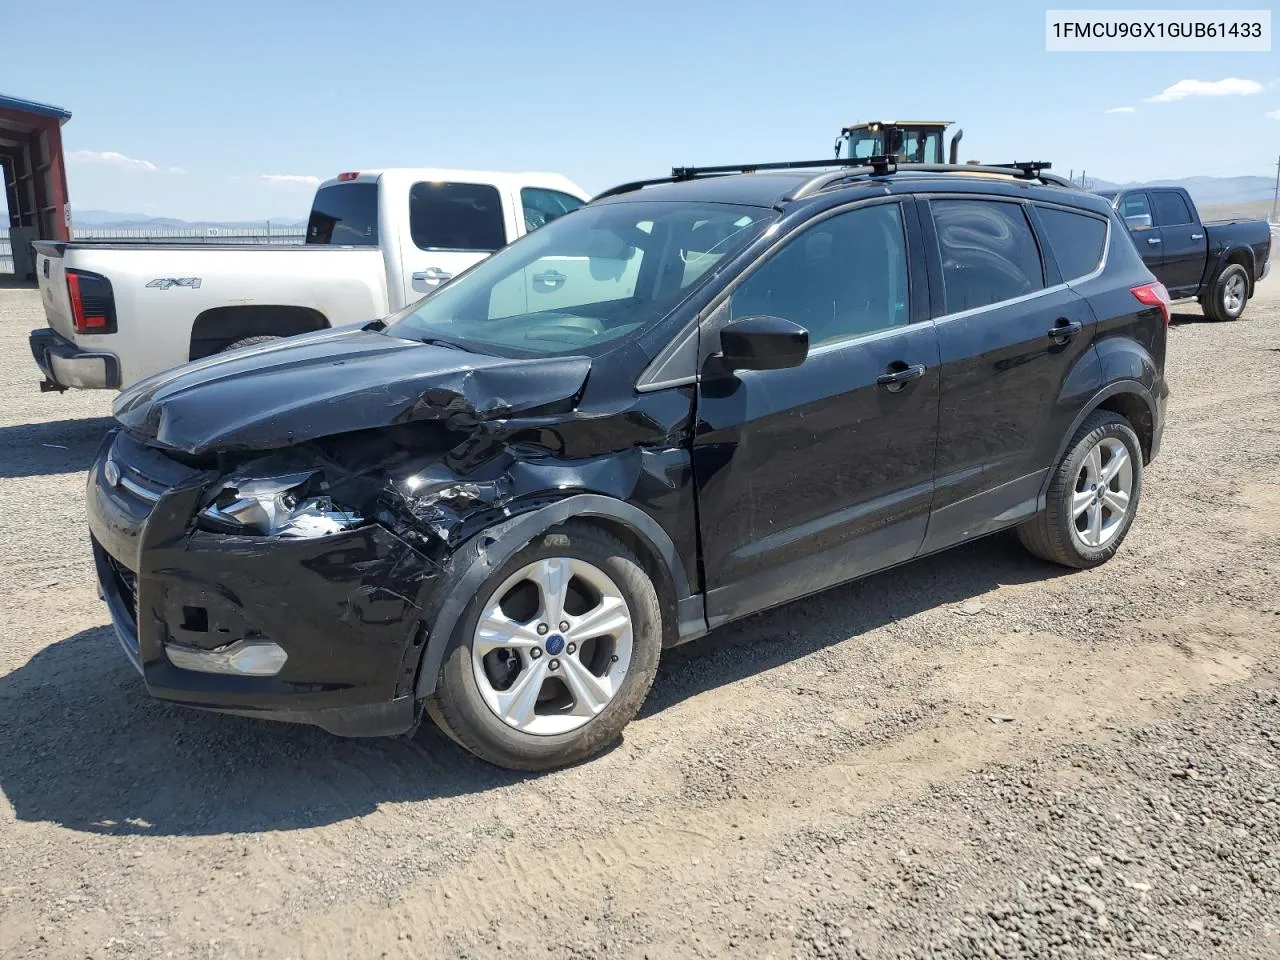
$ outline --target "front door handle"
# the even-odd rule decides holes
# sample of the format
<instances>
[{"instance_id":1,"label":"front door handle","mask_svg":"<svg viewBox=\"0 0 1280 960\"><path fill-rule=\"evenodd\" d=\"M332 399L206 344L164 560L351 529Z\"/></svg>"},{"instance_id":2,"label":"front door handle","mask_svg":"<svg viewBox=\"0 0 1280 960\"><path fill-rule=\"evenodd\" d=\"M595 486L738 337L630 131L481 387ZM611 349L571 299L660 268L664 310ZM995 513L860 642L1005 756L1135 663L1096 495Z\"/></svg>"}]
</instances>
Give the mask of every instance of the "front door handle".
<instances>
[{"instance_id":1,"label":"front door handle","mask_svg":"<svg viewBox=\"0 0 1280 960\"><path fill-rule=\"evenodd\" d=\"M554 291L563 286L567 279L565 275L553 269L533 275L534 289L544 292Z\"/></svg>"},{"instance_id":2,"label":"front door handle","mask_svg":"<svg viewBox=\"0 0 1280 960\"><path fill-rule=\"evenodd\" d=\"M1195 240L1200 240L1205 236L1201 233L1194 233L1190 235L1190 239Z\"/></svg>"},{"instance_id":3,"label":"front door handle","mask_svg":"<svg viewBox=\"0 0 1280 960\"><path fill-rule=\"evenodd\" d=\"M1147 241L1149 245L1157 245L1162 242L1160 238L1156 238L1148 238Z\"/></svg>"},{"instance_id":4,"label":"front door handle","mask_svg":"<svg viewBox=\"0 0 1280 960\"><path fill-rule=\"evenodd\" d=\"M918 379L923 376L927 369L923 364L908 365L901 361L896 361L887 367L887 372L877 377L877 384L886 387L889 392L898 392L910 381Z\"/></svg>"},{"instance_id":5,"label":"front door handle","mask_svg":"<svg viewBox=\"0 0 1280 960\"><path fill-rule=\"evenodd\" d=\"M416 272L412 274L412 279L432 286L439 285L452 278L453 274L436 267L432 267L420 272Z\"/></svg>"},{"instance_id":6,"label":"front door handle","mask_svg":"<svg viewBox=\"0 0 1280 960\"><path fill-rule=\"evenodd\" d=\"M1081 331L1083 327L1079 321L1070 320L1066 318L1060 318L1048 332L1048 337L1058 343L1064 343Z\"/></svg>"}]
</instances>

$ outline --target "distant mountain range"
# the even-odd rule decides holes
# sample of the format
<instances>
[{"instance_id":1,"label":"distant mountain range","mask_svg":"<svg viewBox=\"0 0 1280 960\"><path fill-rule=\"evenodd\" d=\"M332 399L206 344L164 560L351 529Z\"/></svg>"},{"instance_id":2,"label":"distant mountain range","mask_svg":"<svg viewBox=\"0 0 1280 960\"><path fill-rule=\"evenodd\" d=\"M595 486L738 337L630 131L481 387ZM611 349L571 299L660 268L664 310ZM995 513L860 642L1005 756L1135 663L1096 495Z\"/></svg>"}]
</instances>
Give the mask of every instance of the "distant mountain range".
<instances>
[{"instance_id":1,"label":"distant mountain range","mask_svg":"<svg viewBox=\"0 0 1280 960\"><path fill-rule=\"evenodd\" d=\"M1213 206L1245 204L1272 200L1275 186L1274 179L1255 176L1223 177L1198 176L1175 180L1136 181L1122 184L1091 178L1091 188L1095 190L1124 189L1140 186L1169 186L1185 188L1197 205Z\"/></svg>"},{"instance_id":2,"label":"distant mountain range","mask_svg":"<svg viewBox=\"0 0 1280 960\"><path fill-rule=\"evenodd\" d=\"M79 209L72 207L72 226L86 229L178 229L205 228L238 229L261 228L268 222L274 227L303 227L307 221L296 217L283 217L249 221L217 221L207 220L189 221L173 218L101 210Z\"/></svg>"},{"instance_id":3,"label":"distant mountain range","mask_svg":"<svg viewBox=\"0 0 1280 960\"><path fill-rule=\"evenodd\" d=\"M1197 176L1175 180L1160 180L1120 184L1090 177L1091 189L1100 190L1147 186L1179 186L1187 189L1197 205L1212 206L1249 204L1272 200L1275 182L1269 178L1254 176L1222 177ZM83 228L160 229L216 228L235 229L262 228L268 219L250 221L214 221L210 220L188 221L172 218L99 210L82 210L72 207L73 226ZM293 217L273 217L268 220L273 227L304 227L307 219Z\"/></svg>"}]
</instances>

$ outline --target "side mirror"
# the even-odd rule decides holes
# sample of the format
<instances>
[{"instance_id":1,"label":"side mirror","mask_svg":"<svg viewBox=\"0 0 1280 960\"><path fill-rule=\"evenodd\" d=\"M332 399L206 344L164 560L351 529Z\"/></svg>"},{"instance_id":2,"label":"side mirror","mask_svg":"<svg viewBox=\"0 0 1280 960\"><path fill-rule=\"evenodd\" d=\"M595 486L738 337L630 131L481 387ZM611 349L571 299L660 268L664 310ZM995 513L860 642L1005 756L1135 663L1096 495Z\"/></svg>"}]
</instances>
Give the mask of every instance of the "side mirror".
<instances>
[{"instance_id":1,"label":"side mirror","mask_svg":"<svg viewBox=\"0 0 1280 960\"><path fill-rule=\"evenodd\" d=\"M809 344L809 335L806 329L788 320L772 316L751 316L732 321L720 330L720 341L724 367L730 370L765 370L797 367L806 360Z\"/></svg>"},{"instance_id":2,"label":"side mirror","mask_svg":"<svg viewBox=\"0 0 1280 960\"><path fill-rule=\"evenodd\" d=\"M1138 214L1124 217L1125 222L1129 230L1133 232L1148 230L1152 228L1153 224L1152 218L1150 214Z\"/></svg>"}]
</instances>

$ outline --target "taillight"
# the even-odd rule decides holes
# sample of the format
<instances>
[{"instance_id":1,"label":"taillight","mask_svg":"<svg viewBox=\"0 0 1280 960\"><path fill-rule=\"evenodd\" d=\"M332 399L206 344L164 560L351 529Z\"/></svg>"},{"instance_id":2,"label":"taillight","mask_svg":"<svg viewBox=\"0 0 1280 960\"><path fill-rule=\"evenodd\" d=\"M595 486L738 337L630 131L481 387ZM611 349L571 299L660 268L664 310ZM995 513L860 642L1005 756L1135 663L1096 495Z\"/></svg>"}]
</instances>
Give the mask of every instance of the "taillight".
<instances>
[{"instance_id":1,"label":"taillight","mask_svg":"<svg viewBox=\"0 0 1280 960\"><path fill-rule=\"evenodd\" d=\"M342 172L337 175L337 180L340 182L352 181L358 178L360 172Z\"/></svg>"},{"instance_id":2,"label":"taillight","mask_svg":"<svg viewBox=\"0 0 1280 960\"><path fill-rule=\"evenodd\" d=\"M66 280L75 329L77 333L103 334L116 332L116 319L112 286L107 278L97 274L71 269L66 269Z\"/></svg>"},{"instance_id":3,"label":"taillight","mask_svg":"<svg viewBox=\"0 0 1280 960\"><path fill-rule=\"evenodd\" d=\"M1131 292L1138 301L1147 306L1159 307L1164 322L1167 326L1171 320L1170 308L1171 300L1166 288L1161 282L1153 282L1132 288Z\"/></svg>"}]
</instances>

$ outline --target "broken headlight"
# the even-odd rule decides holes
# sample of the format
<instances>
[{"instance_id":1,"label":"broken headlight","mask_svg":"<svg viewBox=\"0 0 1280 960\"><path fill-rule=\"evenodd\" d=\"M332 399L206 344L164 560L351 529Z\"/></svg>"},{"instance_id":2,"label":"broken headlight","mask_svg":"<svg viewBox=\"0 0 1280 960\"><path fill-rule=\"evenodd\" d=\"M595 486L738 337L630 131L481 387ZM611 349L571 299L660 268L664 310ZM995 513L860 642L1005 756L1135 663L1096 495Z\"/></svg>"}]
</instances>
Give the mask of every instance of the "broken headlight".
<instances>
[{"instance_id":1,"label":"broken headlight","mask_svg":"<svg viewBox=\"0 0 1280 960\"><path fill-rule=\"evenodd\" d=\"M269 478L228 481L212 500L198 513L200 524L203 528L225 533L302 538L331 535L361 525L365 519L359 512L337 505L326 493L313 493L315 473L302 473Z\"/></svg>"}]
</instances>

